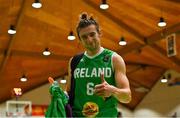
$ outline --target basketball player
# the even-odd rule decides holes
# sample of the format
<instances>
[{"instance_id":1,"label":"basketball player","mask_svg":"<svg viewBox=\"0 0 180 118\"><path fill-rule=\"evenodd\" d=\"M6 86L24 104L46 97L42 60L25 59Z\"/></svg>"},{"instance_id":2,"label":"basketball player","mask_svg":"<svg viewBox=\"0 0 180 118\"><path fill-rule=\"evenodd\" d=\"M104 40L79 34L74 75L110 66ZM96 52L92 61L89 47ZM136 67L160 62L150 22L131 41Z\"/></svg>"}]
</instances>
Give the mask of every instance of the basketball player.
<instances>
[{"instance_id":1,"label":"basketball player","mask_svg":"<svg viewBox=\"0 0 180 118\"><path fill-rule=\"evenodd\" d=\"M121 56L114 52L108 49L103 48L101 45L101 33L98 22L92 17L90 17L85 13L80 15L80 20L77 27L77 33L81 43L85 50L84 54L74 70L71 75L71 64L72 59L70 60L69 69L69 78L68 82L67 91L74 92L74 97L72 106L73 117L117 117L118 113L117 108L118 102L127 103L131 102L131 93L128 80L126 76L126 71L125 64ZM70 82L74 79L74 85ZM74 86L73 90L70 86Z\"/></svg>"}]
</instances>

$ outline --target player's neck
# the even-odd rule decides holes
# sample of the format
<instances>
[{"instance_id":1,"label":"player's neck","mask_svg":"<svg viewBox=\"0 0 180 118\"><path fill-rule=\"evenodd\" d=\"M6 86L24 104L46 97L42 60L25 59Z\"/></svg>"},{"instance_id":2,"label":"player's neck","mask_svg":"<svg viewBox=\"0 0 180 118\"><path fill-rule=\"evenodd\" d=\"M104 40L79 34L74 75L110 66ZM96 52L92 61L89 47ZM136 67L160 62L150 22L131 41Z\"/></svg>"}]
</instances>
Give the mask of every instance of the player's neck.
<instances>
[{"instance_id":1,"label":"player's neck","mask_svg":"<svg viewBox=\"0 0 180 118\"><path fill-rule=\"evenodd\" d=\"M88 50L86 51L88 56L94 56L101 52L102 47L99 47L97 50L91 51Z\"/></svg>"}]
</instances>

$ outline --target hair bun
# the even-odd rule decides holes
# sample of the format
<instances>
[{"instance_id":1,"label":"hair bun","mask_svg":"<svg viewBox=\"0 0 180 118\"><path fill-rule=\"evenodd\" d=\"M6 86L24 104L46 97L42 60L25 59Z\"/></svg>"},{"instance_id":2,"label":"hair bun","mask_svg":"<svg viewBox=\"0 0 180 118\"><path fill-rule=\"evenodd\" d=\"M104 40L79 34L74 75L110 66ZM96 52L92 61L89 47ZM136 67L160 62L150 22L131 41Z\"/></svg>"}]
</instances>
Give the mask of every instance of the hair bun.
<instances>
[{"instance_id":1,"label":"hair bun","mask_svg":"<svg viewBox=\"0 0 180 118\"><path fill-rule=\"evenodd\" d=\"M87 13L82 13L81 15L81 19L87 19Z\"/></svg>"},{"instance_id":2,"label":"hair bun","mask_svg":"<svg viewBox=\"0 0 180 118\"><path fill-rule=\"evenodd\" d=\"M94 16L90 16L89 20L90 18L90 20L94 20L93 17Z\"/></svg>"}]
</instances>

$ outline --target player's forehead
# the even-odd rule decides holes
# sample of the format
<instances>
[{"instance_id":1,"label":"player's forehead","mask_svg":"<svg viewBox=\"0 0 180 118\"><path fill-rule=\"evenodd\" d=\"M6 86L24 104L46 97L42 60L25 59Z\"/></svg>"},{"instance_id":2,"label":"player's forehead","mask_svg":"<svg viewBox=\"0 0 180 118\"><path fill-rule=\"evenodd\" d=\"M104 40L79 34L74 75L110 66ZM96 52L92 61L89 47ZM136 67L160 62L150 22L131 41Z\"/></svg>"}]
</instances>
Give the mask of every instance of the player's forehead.
<instances>
[{"instance_id":1,"label":"player's forehead","mask_svg":"<svg viewBox=\"0 0 180 118\"><path fill-rule=\"evenodd\" d=\"M90 25L86 27L81 29L79 33L80 36L87 35L91 33L96 33L97 32L96 27L95 25Z\"/></svg>"}]
</instances>

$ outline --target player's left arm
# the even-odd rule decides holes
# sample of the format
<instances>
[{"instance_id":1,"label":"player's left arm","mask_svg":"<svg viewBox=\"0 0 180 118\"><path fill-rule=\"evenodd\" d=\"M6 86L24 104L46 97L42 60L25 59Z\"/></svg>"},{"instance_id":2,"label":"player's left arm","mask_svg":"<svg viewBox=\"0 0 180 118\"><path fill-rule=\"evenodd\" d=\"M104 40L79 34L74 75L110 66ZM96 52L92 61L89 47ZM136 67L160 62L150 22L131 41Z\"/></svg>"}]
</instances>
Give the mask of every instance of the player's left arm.
<instances>
[{"instance_id":1,"label":"player's left arm","mask_svg":"<svg viewBox=\"0 0 180 118\"><path fill-rule=\"evenodd\" d=\"M95 94L103 97L109 97L113 95L115 97L121 102L124 103L129 103L131 100L131 92L128 79L127 80L126 71L125 64L123 59L122 58L122 57L115 53L113 56L113 65L115 73L115 78L116 86L111 85L105 81L107 80L104 79L104 75L102 72L100 79L101 77L101 83L96 85L94 91Z\"/></svg>"},{"instance_id":2,"label":"player's left arm","mask_svg":"<svg viewBox=\"0 0 180 118\"><path fill-rule=\"evenodd\" d=\"M113 64L115 73L115 77L116 87L114 86L112 86L112 95L116 97L120 102L125 103L129 103L131 100L131 92L128 79L126 75L126 70L125 63L121 56L115 53L113 56Z\"/></svg>"}]
</instances>

